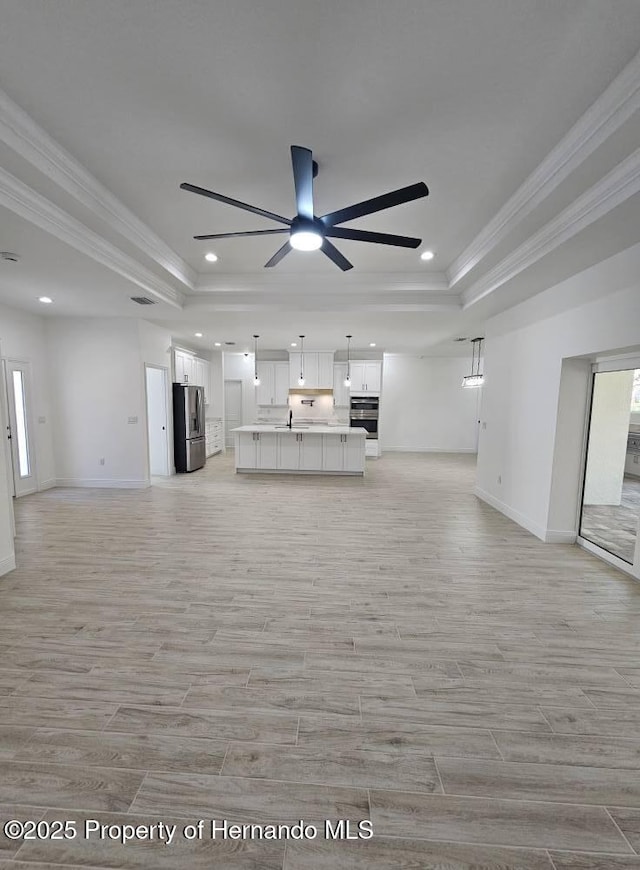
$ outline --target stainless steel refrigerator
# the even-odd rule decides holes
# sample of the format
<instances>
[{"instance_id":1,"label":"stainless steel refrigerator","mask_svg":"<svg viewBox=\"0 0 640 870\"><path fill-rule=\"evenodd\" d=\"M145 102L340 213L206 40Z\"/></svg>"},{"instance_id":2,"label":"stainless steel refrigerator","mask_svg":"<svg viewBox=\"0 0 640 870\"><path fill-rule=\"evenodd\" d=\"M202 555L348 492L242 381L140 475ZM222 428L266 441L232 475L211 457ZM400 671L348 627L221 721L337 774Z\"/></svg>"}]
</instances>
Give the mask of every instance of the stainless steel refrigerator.
<instances>
[{"instance_id":1,"label":"stainless steel refrigerator","mask_svg":"<svg viewBox=\"0 0 640 870\"><path fill-rule=\"evenodd\" d=\"M176 472L191 472L204 466L206 461L205 432L204 387L173 383L174 456Z\"/></svg>"}]
</instances>

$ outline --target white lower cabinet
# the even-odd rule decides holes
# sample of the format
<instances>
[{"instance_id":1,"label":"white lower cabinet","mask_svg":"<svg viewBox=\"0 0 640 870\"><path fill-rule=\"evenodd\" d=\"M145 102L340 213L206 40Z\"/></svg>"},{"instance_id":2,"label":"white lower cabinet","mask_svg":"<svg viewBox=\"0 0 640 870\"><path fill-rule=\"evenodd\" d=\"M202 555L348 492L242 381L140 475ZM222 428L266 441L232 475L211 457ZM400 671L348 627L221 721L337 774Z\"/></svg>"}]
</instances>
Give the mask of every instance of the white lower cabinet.
<instances>
[{"instance_id":1,"label":"white lower cabinet","mask_svg":"<svg viewBox=\"0 0 640 870\"><path fill-rule=\"evenodd\" d=\"M319 434L299 433L291 433L279 437L278 460L277 468L284 470L319 471L323 470L323 436Z\"/></svg>"},{"instance_id":2,"label":"white lower cabinet","mask_svg":"<svg viewBox=\"0 0 640 870\"><path fill-rule=\"evenodd\" d=\"M222 421L211 421L207 420L205 427L205 438L206 456L208 457L222 451L223 447L222 428Z\"/></svg>"},{"instance_id":3,"label":"white lower cabinet","mask_svg":"<svg viewBox=\"0 0 640 870\"><path fill-rule=\"evenodd\" d=\"M320 471L323 467L323 436L320 434L315 434L301 433L299 443L300 450L299 459L299 470Z\"/></svg>"},{"instance_id":4,"label":"white lower cabinet","mask_svg":"<svg viewBox=\"0 0 640 870\"><path fill-rule=\"evenodd\" d=\"M345 434L325 439L323 447L323 467L324 471L349 472L357 472L362 470L362 457L363 439L359 436Z\"/></svg>"},{"instance_id":5,"label":"white lower cabinet","mask_svg":"<svg viewBox=\"0 0 640 870\"><path fill-rule=\"evenodd\" d=\"M257 445L255 432L241 432L236 434L236 454L235 459L237 468L257 468Z\"/></svg>"},{"instance_id":6,"label":"white lower cabinet","mask_svg":"<svg viewBox=\"0 0 640 870\"><path fill-rule=\"evenodd\" d=\"M306 473L340 473L363 474L365 459L365 439L360 435L334 433L330 434L288 431L283 432L236 432L236 470L250 470L281 471Z\"/></svg>"},{"instance_id":7,"label":"white lower cabinet","mask_svg":"<svg viewBox=\"0 0 640 870\"><path fill-rule=\"evenodd\" d=\"M237 433L237 444L236 467L244 468L267 469L276 468L277 456L277 444L278 438L277 433L249 432Z\"/></svg>"}]
</instances>

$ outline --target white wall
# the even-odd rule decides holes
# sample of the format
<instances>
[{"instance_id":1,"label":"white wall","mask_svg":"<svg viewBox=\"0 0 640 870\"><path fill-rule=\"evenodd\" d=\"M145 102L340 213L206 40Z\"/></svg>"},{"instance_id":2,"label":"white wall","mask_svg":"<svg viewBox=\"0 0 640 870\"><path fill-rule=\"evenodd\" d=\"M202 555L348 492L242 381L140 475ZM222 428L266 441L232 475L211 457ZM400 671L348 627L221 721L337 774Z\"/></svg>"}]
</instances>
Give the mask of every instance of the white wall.
<instances>
[{"instance_id":1,"label":"white wall","mask_svg":"<svg viewBox=\"0 0 640 870\"><path fill-rule=\"evenodd\" d=\"M395 354L385 354L383 364L383 380L380 403L379 438L382 450L468 452L476 452L478 409L481 390L461 388L462 377L470 373L471 358L423 357Z\"/></svg>"},{"instance_id":2,"label":"white wall","mask_svg":"<svg viewBox=\"0 0 640 870\"><path fill-rule=\"evenodd\" d=\"M71 486L123 487L140 487L149 485L144 369L142 364L138 321L121 318L55 318L47 323L47 336L53 409L55 465L58 485ZM128 417L137 418L137 423L128 423ZM99 463L101 456L106 460L104 466Z\"/></svg>"},{"instance_id":3,"label":"white wall","mask_svg":"<svg viewBox=\"0 0 640 870\"><path fill-rule=\"evenodd\" d=\"M31 389L33 432L38 489L44 489L55 484L55 475L50 397L50 386L45 331L45 318L16 310L0 305L0 339L3 357L23 362L27 360L31 365Z\"/></svg>"},{"instance_id":4,"label":"white wall","mask_svg":"<svg viewBox=\"0 0 640 870\"><path fill-rule=\"evenodd\" d=\"M210 385L209 394L207 397L207 417L214 417L223 419L224 415L224 378L222 353L219 351L213 351L209 354L210 362Z\"/></svg>"},{"instance_id":5,"label":"white wall","mask_svg":"<svg viewBox=\"0 0 640 870\"><path fill-rule=\"evenodd\" d=\"M486 322L485 369L481 417L487 428L480 431L476 494L546 541L570 541L575 539L580 478L580 457L583 443L588 366L583 359L609 352L633 348L640 344L640 245L636 245ZM581 358L573 370L565 364L571 358ZM568 464L560 461L571 450Z\"/></svg>"},{"instance_id":6,"label":"white wall","mask_svg":"<svg viewBox=\"0 0 640 870\"><path fill-rule=\"evenodd\" d=\"M634 370L599 373L595 379L593 395L584 491L584 505L621 505L629 426L630 410Z\"/></svg>"},{"instance_id":7,"label":"white wall","mask_svg":"<svg viewBox=\"0 0 640 870\"><path fill-rule=\"evenodd\" d=\"M257 416L256 389L253 382L254 376L254 354L232 353L224 352L224 380L242 380L242 425L247 425L253 423Z\"/></svg>"}]
</instances>

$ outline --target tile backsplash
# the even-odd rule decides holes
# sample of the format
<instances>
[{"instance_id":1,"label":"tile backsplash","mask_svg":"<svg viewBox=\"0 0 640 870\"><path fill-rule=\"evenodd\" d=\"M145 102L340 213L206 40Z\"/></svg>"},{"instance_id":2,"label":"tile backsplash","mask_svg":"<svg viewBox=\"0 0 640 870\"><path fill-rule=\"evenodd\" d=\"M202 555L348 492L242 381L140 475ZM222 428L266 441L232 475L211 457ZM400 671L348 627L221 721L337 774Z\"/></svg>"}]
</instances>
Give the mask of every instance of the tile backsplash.
<instances>
[{"instance_id":1,"label":"tile backsplash","mask_svg":"<svg viewBox=\"0 0 640 870\"><path fill-rule=\"evenodd\" d=\"M288 407L278 407L260 406L257 410L257 421L287 420L289 411L293 410L293 418L299 422L348 422L349 416L348 408L334 408L332 395L325 395L311 396L299 394L290 394ZM304 402L313 401L313 405L301 403Z\"/></svg>"}]
</instances>

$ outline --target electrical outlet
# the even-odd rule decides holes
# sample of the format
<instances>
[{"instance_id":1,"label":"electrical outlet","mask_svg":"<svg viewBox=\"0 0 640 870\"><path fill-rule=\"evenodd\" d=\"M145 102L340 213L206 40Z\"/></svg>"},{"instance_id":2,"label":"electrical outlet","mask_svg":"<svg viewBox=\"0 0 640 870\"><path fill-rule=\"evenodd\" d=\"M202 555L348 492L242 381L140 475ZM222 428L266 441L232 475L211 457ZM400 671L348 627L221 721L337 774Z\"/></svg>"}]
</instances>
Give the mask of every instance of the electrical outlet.
<instances>
[{"instance_id":1,"label":"electrical outlet","mask_svg":"<svg viewBox=\"0 0 640 870\"><path fill-rule=\"evenodd\" d=\"M105 465L105 459L106 458L103 457L99 458L99 463L102 467L103 466Z\"/></svg>"},{"instance_id":2,"label":"electrical outlet","mask_svg":"<svg viewBox=\"0 0 640 870\"><path fill-rule=\"evenodd\" d=\"M502 483L502 479L501 475L498 475L497 480L498 484L501 485Z\"/></svg>"},{"instance_id":3,"label":"electrical outlet","mask_svg":"<svg viewBox=\"0 0 640 870\"><path fill-rule=\"evenodd\" d=\"M483 421L482 424L482 429L486 431L487 425L486 421Z\"/></svg>"},{"instance_id":4,"label":"electrical outlet","mask_svg":"<svg viewBox=\"0 0 640 870\"><path fill-rule=\"evenodd\" d=\"M128 424L137 424L138 422L138 416L129 416L128 419Z\"/></svg>"}]
</instances>

